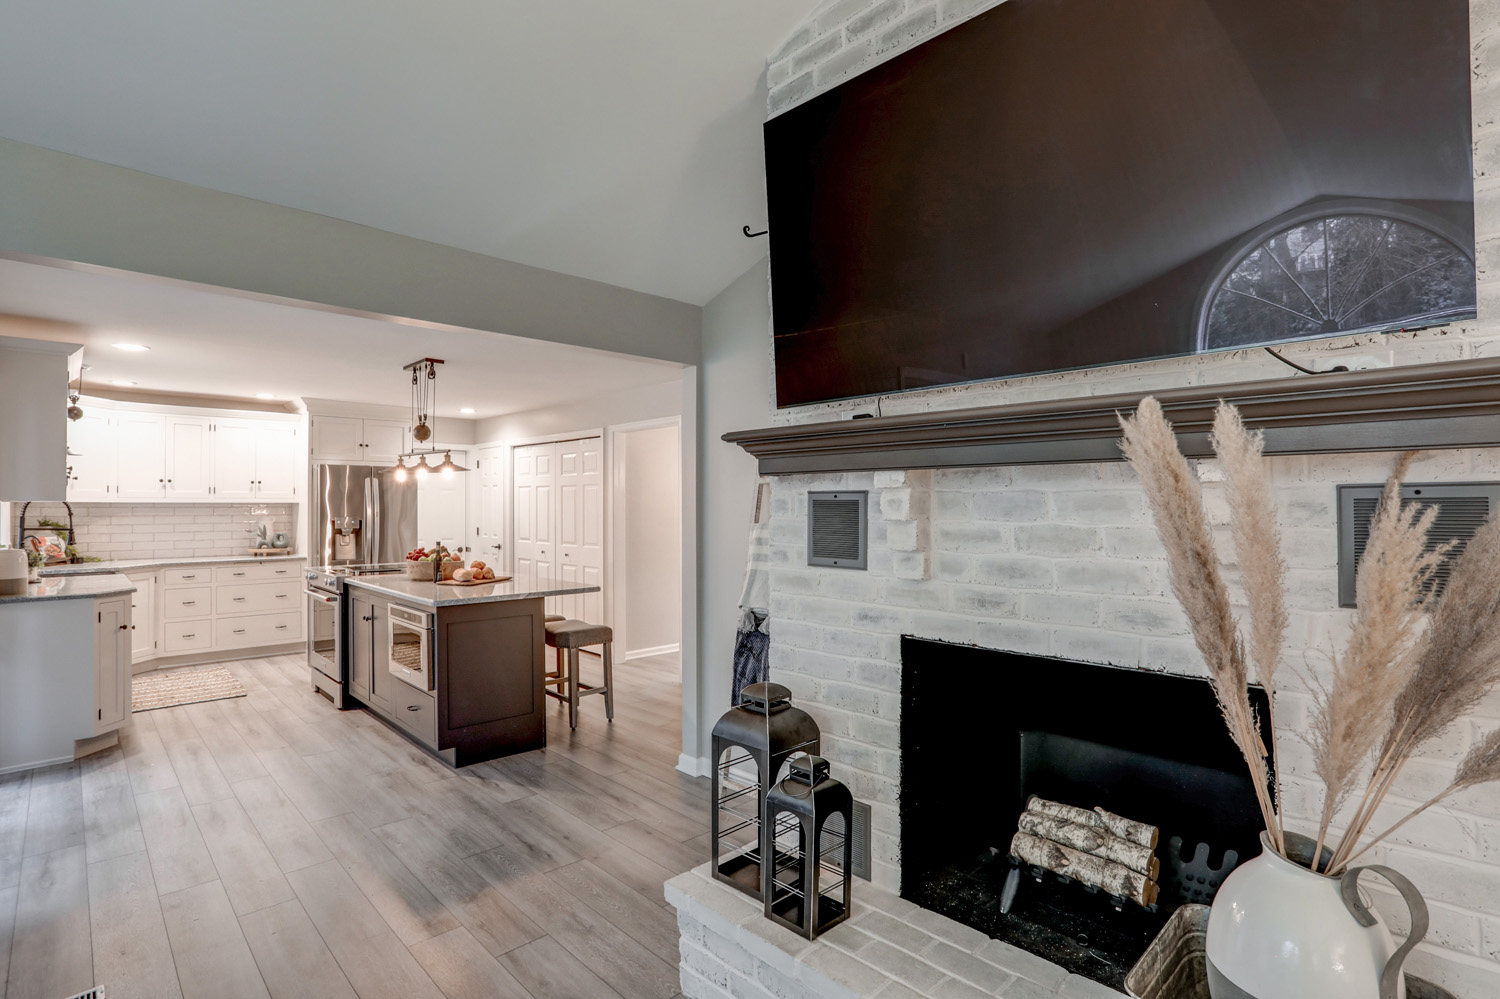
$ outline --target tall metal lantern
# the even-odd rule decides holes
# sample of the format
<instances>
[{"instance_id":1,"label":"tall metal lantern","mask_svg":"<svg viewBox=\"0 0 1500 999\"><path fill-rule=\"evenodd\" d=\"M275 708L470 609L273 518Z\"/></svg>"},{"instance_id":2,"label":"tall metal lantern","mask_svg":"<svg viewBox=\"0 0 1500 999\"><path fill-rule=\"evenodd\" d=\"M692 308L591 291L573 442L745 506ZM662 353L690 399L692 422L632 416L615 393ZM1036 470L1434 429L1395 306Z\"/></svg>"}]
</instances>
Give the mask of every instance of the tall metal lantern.
<instances>
[{"instance_id":1,"label":"tall metal lantern","mask_svg":"<svg viewBox=\"0 0 1500 999\"><path fill-rule=\"evenodd\" d=\"M766 916L810 940L850 917L851 889L853 798L847 786L830 777L827 761L812 755L792 759L789 776L777 783L767 794L767 850L770 881L764 900Z\"/></svg>"},{"instance_id":2,"label":"tall metal lantern","mask_svg":"<svg viewBox=\"0 0 1500 999\"><path fill-rule=\"evenodd\" d=\"M765 853L766 791L779 775L783 765L796 754L815 753L820 749L819 729L810 715L792 706L790 689L776 683L760 683L743 688L741 703L721 717L712 731L712 749L715 763L712 775L711 859L713 876L760 900L767 897L770 871L761 862Z\"/></svg>"}]
</instances>

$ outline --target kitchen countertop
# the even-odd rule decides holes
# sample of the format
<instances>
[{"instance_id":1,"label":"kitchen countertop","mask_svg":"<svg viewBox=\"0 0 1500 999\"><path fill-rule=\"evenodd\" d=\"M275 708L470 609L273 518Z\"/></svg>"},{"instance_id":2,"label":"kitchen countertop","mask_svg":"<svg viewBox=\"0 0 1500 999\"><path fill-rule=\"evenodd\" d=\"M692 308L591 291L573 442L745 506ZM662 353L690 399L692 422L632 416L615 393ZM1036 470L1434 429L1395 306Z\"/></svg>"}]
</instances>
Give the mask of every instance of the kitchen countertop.
<instances>
[{"instance_id":1,"label":"kitchen countertop","mask_svg":"<svg viewBox=\"0 0 1500 999\"><path fill-rule=\"evenodd\" d=\"M298 554L274 556L256 556L247 554L242 556L166 558L107 561L57 565L43 568L40 573L44 577L74 576L150 569L179 566L239 563L281 562L295 560L306 560L307 556Z\"/></svg>"},{"instance_id":2,"label":"kitchen countertop","mask_svg":"<svg viewBox=\"0 0 1500 999\"><path fill-rule=\"evenodd\" d=\"M99 597L129 594L136 591L136 585L120 573L78 576L65 576L46 578L37 583L28 584L26 595L0 596L0 604L15 603L43 600L90 599Z\"/></svg>"},{"instance_id":3,"label":"kitchen countertop","mask_svg":"<svg viewBox=\"0 0 1500 999\"><path fill-rule=\"evenodd\" d=\"M430 607L443 607L588 593L600 591L600 586L559 587L533 591L520 589L514 580L471 586L446 586L431 582L414 580L398 574L346 578L348 587L357 587Z\"/></svg>"}]
</instances>

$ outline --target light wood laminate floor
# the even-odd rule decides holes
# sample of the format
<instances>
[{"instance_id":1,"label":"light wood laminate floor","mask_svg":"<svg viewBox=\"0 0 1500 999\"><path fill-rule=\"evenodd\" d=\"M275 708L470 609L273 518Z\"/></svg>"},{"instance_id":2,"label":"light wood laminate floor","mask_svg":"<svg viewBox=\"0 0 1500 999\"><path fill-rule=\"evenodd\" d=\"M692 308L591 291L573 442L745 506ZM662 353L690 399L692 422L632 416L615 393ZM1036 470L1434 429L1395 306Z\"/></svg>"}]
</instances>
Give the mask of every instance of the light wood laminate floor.
<instances>
[{"instance_id":1,"label":"light wood laminate floor","mask_svg":"<svg viewBox=\"0 0 1500 999\"><path fill-rule=\"evenodd\" d=\"M228 663L250 693L244 698L135 714L118 747L70 765L0 777L0 995L7 999L61 999L100 984L111 999L360 997L364 999L670 999L678 993L676 919L661 894L663 881L707 859L707 783L675 772L680 743L680 683L676 656L616 664L616 721L605 723L602 698L585 698L577 732L569 732L564 705L550 701L547 749L454 771L424 755L366 712L339 712L311 690L304 659L288 656ZM585 656L586 681L599 660Z\"/></svg>"}]
</instances>

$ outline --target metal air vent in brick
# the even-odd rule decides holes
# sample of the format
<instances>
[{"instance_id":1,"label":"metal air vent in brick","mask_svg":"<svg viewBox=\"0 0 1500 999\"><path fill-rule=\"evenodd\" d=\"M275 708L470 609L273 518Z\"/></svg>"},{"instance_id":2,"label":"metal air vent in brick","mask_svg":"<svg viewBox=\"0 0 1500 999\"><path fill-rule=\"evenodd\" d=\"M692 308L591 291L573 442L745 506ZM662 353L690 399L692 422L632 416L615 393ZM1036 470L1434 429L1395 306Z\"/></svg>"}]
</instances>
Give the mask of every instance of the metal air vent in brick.
<instances>
[{"instance_id":1,"label":"metal air vent in brick","mask_svg":"<svg viewBox=\"0 0 1500 999\"><path fill-rule=\"evenodd\" d=\"M853 804L851 867L851 872L854 876L868 881L872 879L871 860L871 807L868 803L856 800Z\"/></svg>"},{"instance_id":2,"label":"metal air vent in brick","mask_svg":"<svg viewBox=\"0 0 1500 999\"><path fill-rule=\"evenodd\" d=\"M867 492L808 492L808 514L807 565L867 569Z\"/></svg>"},{"instance_id":3,"label":"metal air vent in brick","mask_svg":"<svg viewBox=\"0 0 1500 999\"><path fill-rule=\"evenodd\" d=\"M106 993L104 987L97 986L86 991L65 998L68 999L106 999Z\"/></svg>"},{"instance_id":4,"label":"metal air vent in brick","mask_svg":"<svg viewBox=\"0 0 1500 999\"><path fill-rule=\"evenodd\" d=\"M1401 493L1403 504L1410 503L1424 508L1435 505L1439 511L1428 535L1428 550L1448 541L1457 543L1434 574L1430 596L1440 594L1450 575L1453 561L1489 515L1500 503L1500 482L1438 483L1404 485ZM1342 485L1338 487L1338 548L1339 606L1354 607L1356 603L1356 569L1368 541L1369 530L1383 487L1377 484L1363 485Z\"/></svg>"}]
</instances>

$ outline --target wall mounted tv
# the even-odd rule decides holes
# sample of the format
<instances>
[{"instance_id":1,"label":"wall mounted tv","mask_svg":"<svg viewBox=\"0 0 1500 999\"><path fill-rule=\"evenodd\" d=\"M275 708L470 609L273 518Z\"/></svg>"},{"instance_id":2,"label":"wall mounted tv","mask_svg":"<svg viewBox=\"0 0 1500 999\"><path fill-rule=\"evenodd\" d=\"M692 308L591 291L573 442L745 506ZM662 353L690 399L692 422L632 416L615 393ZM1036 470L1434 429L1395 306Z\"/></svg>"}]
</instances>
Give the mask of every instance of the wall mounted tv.
<instances>
[{"instance_id":1,"label":"wall mounted tv","mask_svg":"<svg viewBox=\"0 0 1500 999\"><path fill-rule=\"evenodd\" d=\"M1416 329L1476 316L1468 0L1010 0L770 120L765 127L778 406L954 383L1367 332Z\"/></svg>"}]
</instances>

